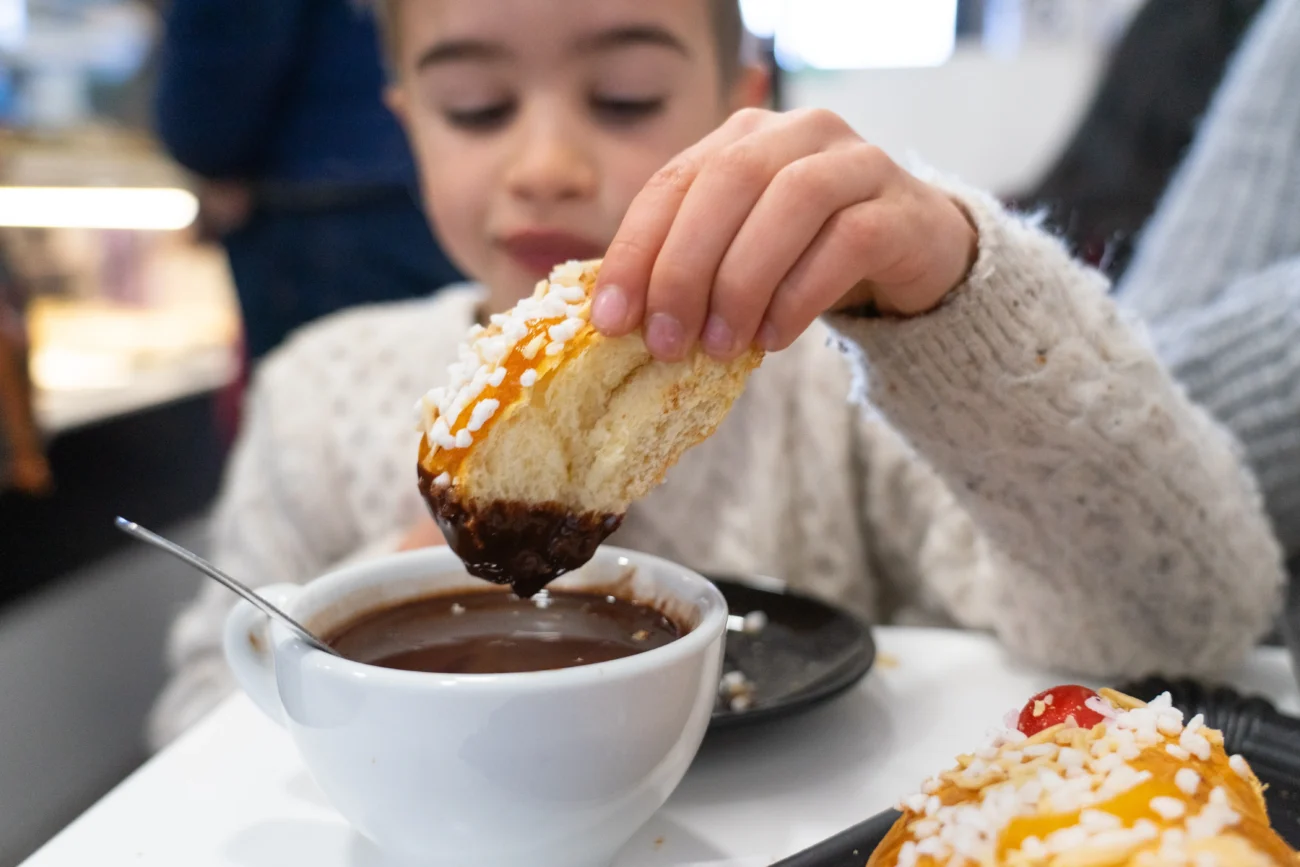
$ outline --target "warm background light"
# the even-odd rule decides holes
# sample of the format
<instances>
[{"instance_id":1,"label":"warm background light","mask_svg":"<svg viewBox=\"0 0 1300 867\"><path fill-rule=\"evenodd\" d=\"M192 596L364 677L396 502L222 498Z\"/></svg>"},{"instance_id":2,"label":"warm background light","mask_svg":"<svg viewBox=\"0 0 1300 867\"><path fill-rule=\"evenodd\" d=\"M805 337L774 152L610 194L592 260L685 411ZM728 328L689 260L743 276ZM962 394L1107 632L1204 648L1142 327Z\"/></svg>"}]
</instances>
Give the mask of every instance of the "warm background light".
<instances>
[{"instance_id":1,"label":"warm background light","mask_svg":"<svg viewBox=\"0 0 1300 867\"><path fill-rule=\"evenodd\" d=\"M198 199L187 190L162 188L24 187L0 187L0 226L11 227L145 230L163 231L183 229L192 224L198 213Z\"/></svg>"}]
</instances>

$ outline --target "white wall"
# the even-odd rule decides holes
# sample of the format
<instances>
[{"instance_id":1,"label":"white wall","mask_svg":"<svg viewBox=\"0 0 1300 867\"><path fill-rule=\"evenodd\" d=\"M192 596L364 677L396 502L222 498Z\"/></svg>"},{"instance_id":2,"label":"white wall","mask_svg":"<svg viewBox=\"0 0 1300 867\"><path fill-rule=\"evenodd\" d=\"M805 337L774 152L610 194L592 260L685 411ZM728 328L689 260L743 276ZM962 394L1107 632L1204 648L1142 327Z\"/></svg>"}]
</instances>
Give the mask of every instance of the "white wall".
<instances>
[{"instance_id":1,"label":"white wall","mask_svg":"<svg viewBox=\"0 0 1300 867\"><path fill-rule=\"evenodd\" d=\"M1093 89L1104 58L1096 42L1027 48L1014 58L999 58L977 47L961 47L946 65L936 68L859 70L830 72L802 71L787 77L786 100L790 106L822 106L840 113L858 132L899 158L914 154L935 167L998 193L1014 193L1032 183L1051 161L1068 138Z\"/></svg>"}]
</instances>

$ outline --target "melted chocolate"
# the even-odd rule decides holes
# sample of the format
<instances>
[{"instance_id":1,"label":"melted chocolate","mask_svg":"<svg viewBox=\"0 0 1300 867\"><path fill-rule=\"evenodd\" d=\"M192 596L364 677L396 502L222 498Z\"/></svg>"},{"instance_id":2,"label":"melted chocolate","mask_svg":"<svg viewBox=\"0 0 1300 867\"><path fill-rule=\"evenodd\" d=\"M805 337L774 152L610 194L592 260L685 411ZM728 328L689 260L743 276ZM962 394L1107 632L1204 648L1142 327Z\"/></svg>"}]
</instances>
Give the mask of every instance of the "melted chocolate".
<instances>
[{"instance_id":1,"label":"melted chocolate","mask_svg":"<svg viewBox=\"0 0 1300 867\"><path fill-rule=\"evenodd\" d=\"M561 669L625 657L668 644L682 633L674 622L655 609L611 595L552 590L526 601L509 592L482 590L444 594L408 601L360 616L329 635L326 641L345 658L393 669L445 673L502 673Z\"/></svg>"},{"instance_id":2,"label":"melted chocolate","mask_svg":"<svg viewBox=\"0 0 1300 867\"><path fill-rule=\"evenodd\" d=\"M470 574L498 584L510 584L518 596L528 599L557 577L584 566L594 555L598 547L621 523L622 515L575 514L557 503L527 504L520 502L492 502L481 508L462 503L451 488L440 488L433 484L432 476L420 466L419 471L420 489L449 546L461 558Z\"/></svg>"}]
</instances>

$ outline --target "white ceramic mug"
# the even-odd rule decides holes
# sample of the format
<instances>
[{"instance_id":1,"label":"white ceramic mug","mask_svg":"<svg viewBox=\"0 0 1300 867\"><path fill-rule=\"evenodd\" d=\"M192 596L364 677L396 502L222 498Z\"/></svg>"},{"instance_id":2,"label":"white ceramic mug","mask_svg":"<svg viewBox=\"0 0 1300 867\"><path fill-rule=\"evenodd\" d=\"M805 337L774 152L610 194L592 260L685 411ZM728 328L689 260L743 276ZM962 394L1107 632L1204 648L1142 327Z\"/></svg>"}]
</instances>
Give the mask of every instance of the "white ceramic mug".
<instances>
[{"instance_id":1,"label":"white ceramic mug","mask_svg":"<svg viewBox=\"0 0 1300 867\"><path fill-rule=\"evenodd\" d=\"M709 723L720 675L728 606L719 591L700 575L656 557L603 547L587 567L553 583L558 588L605 587L622 580L638 599L655 600L690 632L668 644L630 657L562 670L494 675L456 675L392 670L341 659L312 648L242 601L225 623L225 655L240 685L264 711L289 730L310 773L336 808L395 863L441 867L606 867L629 838L663 804L690 765ZM400 554L342 569L304 585L274 585L258 591L316 634L326 634L359 614L434 593L483 587L446 547Z\"/></svg>"}]
</instances>

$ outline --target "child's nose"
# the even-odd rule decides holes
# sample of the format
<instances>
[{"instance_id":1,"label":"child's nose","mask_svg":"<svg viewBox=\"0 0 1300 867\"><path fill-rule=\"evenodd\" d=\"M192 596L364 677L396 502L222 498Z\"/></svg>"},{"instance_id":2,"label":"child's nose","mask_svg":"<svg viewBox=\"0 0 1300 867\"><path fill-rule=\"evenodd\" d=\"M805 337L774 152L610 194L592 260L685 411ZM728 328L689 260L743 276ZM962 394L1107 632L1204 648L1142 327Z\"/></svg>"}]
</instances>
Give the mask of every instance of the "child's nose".
<instances>
[{"instance_id":1,"label":"child's nose","mask_svg":"<svg viewBox=\"0 0 1300 867\"><path fill-rule=\"evenodd\" d=\"M591 156L572 127L553 118L541 118L529 124L520 140L507 176L507 182L512 195L531 201L559 201L585 198L595 195L597 184L597 173Z\"/></svg>"}]
</instances>

